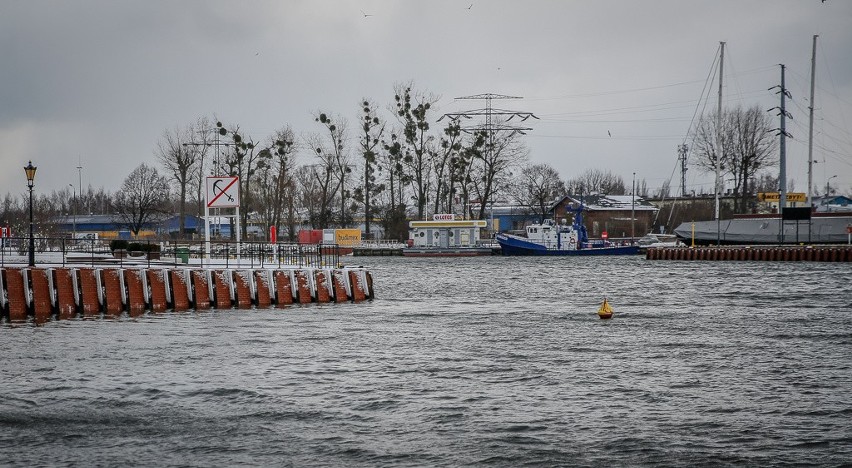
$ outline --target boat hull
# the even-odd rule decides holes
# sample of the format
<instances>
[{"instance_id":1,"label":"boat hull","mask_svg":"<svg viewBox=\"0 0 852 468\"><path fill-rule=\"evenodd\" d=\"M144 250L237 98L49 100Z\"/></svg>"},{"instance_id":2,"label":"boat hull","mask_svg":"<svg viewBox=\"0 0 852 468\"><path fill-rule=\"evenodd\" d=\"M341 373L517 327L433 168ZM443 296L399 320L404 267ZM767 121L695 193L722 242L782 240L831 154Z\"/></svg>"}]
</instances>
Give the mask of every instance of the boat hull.
<instances>
[{"instance_id":1,"label":"boat hull","mask_svg":"<svg viewBox=\"0 0 852 468\"><path fill-rule=\"evenodd\" d=\"M497 240L501 247L502 254L509 256L597 256L620 255L635 255L639 253L639 246L633 246L599 247L579 249L563 249L549 248L542 245L527 241L519 237L502 234L497 236Z\"/></svg>"},{"instance_id":2,"label":"boat hull","mask_svg":"<svg viewBox=\"0 0 852 468\"><path fill-rule=\"evenodd\" d=\"M852 215L836 215L834 216L813 216L809 225L807 221L783 221L784 241L780 236L782 221L779 217L760 217L738 218L719 221L702 221L694 223L694 242L699 245L706 245L719 243L725 245L793 244L806 243L825 244L848 243L847 226L852 225ZM693 241L693 223L688 222L680 225L674 231L678 238L688 245Z\"/></svg>"}]
</instances>

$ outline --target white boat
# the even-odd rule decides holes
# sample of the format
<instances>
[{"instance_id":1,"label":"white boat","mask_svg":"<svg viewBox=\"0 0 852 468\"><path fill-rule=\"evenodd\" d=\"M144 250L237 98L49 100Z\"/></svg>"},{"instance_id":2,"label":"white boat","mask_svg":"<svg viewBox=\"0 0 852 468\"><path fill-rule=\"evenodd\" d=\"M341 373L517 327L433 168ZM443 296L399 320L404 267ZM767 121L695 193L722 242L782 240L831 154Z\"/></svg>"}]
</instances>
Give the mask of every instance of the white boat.
<instances>
[{"instance_id":1,"label":"white boat","mask_svg":"<svg viewBox=\"0 0 852 468\"><path fill-rule=\"evenodd\" d=\"M502 255L568 256L605 255L631 255L639 253L639 245L615 245L605 240L590 241L587 236L587 231L583 224L582 211L582 205L576 212L573 224L557 224L550 219L541 224L534 224L526 227L526 237L503 233L498 233L495 238L500 245Z\"/></svg>"}]
</instances>

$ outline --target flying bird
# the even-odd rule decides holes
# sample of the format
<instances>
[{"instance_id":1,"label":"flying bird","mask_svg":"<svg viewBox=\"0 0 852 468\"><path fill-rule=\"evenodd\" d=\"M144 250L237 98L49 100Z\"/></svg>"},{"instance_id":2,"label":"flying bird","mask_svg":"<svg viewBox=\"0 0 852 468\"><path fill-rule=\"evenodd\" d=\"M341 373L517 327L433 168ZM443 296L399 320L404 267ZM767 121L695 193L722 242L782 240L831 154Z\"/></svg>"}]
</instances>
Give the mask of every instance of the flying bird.
<instances>
[{"instance_id":1,"label":"flying bird","mask_svg":"<svg viewBox=\"0 0 852 468\"><path fill-rule=\"evenodd\" d=\"M473 4L471 4L466 8L469 10L472 8ZM824 3L824 0L823 1Z\"/></svg>"},{"instance_id":2,"label":"flying bird","mask_svg":"<svg viewBox=\"0 0 852 468\"><path fill-rule=\"evenodd\" d=\"M609 130L608 129L608 133L607 131L609 137L611 137L611 134Z\"/></svg>"},{"instance_id":3,"label":"flying bird","mask_svg":"<svg viewBox=\"0 0 852 468\"><path fill-rule=\"evenodd\" d=\"M362 10L360 10L363 15L365 18L373 16L372 14L367 14Z\"/></svg>"}]
</instances>

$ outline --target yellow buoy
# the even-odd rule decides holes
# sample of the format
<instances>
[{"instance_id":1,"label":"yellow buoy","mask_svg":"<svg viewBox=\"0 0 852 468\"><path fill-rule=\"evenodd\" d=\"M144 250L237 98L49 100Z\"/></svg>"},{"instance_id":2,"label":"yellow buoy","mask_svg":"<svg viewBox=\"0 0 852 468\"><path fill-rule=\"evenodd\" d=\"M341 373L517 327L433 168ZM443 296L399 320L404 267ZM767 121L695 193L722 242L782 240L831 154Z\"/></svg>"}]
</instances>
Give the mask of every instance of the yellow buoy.
<instances>
[{"instance_id":1,"label":"yellow buoy","mask_svg":"<svg viewBox=\"0 0 852 468\"><path fill-rule=\"evenodd\" d=\"M609 304L606 298L605 298L599 309L597 313L601 319L610 319L613 314L613 310Z\"/></svg>"}]
</instances>

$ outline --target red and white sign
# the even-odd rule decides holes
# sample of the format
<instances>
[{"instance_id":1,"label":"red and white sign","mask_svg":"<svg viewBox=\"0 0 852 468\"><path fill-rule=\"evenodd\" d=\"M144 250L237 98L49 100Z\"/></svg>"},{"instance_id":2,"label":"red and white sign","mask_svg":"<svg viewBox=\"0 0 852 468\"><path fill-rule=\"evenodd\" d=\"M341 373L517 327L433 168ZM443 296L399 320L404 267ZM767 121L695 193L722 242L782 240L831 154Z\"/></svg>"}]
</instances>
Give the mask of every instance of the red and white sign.
<instances>
[{"instance_id":1,"label":"red and white sign","mask_svg":"<svg viewBox=\"0 0 852 468\"><path fill-rule=\"evenodd\" d=\"M11 237L11 229L7 227L0 227L0 237Z\"/></svg>"},{"instance_id":2,"label":"red and white sign","mask_svg":"<svg viewBox=\"0 0 852 468\"><path fill-rule=\"evenodd\" d=\"M270 226L269 229L269 235L270 243L275 244L277 241L277 231L276 226Z\"/></svg>"},{"instance_id":3,"label":"red and white sign","mask_svg":"<svg viewBox=\"0 0 852 468\"><path fill-rule=\"evenodd\" d=\"M433 214L433 220L436 221L452 221L456 218L454 214Z\"/></svg>"},{"instance_id":4,"label":"red and white sign","mask_svg":"<svg viewBox=\"0 0 852 468\"><path fill-rule=\"evenodd\" d=\"M231 208L240 206L238 177L235 176L231 177L207 177L206 192L207 208Z\"/></svg>"},{"instance_id":5,"label":"red and white sign","mask_svg":"<svg viewBox=\"0 0 852 468\"><path fill-rule=\"evenodd\" d=\"M603 231L601 235L602 239L607 239L608 237L608 233L607 231Z\"/></svg>"}]
</instances>

